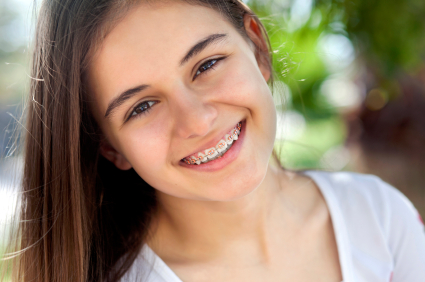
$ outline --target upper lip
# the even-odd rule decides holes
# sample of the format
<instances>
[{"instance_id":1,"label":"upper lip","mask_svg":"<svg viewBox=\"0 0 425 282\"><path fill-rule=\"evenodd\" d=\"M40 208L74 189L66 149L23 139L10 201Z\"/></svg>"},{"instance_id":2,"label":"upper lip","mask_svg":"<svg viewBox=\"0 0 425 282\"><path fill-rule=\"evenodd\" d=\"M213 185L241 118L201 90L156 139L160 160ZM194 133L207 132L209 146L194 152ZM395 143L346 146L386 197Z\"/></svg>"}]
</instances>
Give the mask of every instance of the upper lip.
<instances>
[{"instance_id":1,"label":"upper lip","mask_svg":"<svg viewBox=\"0 0 425 282\"><path fill-rule=\"evenodd\" d=\"M224 138L224 136L230 132L233 128L235 128L238 123L237 121L235 124L230 127L226 130L221 131L219 137L215 137L209 141L198 147L198 149L194 151L190 154L183 158L188 158L200 152L204 153L204 151L211 148L216 146L219 142L220 140Z\"/></svg>"}]
</instances>

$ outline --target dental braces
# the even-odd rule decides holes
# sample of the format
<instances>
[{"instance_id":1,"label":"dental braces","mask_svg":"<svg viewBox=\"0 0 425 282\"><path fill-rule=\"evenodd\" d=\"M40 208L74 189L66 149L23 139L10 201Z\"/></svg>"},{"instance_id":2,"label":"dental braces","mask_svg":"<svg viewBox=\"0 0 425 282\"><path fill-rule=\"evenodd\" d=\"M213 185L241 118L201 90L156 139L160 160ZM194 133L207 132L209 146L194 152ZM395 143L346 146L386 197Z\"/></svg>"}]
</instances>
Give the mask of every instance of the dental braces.
<instances>
[{"instance_id":1,"label":"dental braces","mask_svg":"<svg viewBox=\"0 0 425 282\"><path fill-rule=\"evenodd\" d=\"M190 158L184 158L183 161L187 164L191 165L196 164L197 161L202 162L202 159L206 158L208 155L212 158L216 152L220 153L217 151L223 149L226 145L228 143L224 144L221 142L214 148L209 149L209 150L206 155L198 157L194 156ZM229 146L230 145L236 140L238 139L238 134L240 134L241 129L242 125L240 121L235 128L231 131L231 135L229 135L225 141L230 142ZM219 159L222 156L218 156Z\"/></svg>"}]
</instances>

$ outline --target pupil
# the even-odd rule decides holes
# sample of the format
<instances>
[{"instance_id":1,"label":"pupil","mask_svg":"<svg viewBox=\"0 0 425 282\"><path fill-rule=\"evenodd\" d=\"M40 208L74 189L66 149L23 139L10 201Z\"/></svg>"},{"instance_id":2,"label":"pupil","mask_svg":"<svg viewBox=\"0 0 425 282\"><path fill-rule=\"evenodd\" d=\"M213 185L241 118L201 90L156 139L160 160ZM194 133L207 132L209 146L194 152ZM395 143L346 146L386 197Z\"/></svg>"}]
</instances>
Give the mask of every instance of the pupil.
<instances>
[{"instance_id":1,"label":"pupil","mask_svg":"<svg viewBox=\"0 0 425 282\"><path fill-rule=\"evenodd\" d=\"M146 103L143 103L140 107L135 110L137 111L135 112L140 113L147 109L147 107L148 107Z\"/></svg>"}]
</instances>

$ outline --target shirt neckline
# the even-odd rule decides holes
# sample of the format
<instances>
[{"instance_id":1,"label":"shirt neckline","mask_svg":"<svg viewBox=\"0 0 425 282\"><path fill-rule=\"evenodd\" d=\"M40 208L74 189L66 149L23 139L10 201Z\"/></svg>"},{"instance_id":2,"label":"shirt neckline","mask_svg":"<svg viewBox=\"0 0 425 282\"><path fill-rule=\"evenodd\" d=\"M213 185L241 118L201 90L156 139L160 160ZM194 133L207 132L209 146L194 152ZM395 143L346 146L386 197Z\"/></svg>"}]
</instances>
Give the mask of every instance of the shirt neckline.
<instances>
[{"instance_id":1,"label":"shirt neckline","mask_svg":"<svg viewBox=\"0 0 425 282\"><path fill-rule=\"evenodd\" d=\"M331 185L328 180L320 174L331 172L308 170L300 171L300 172L311 179L316 185L318 187L324 198L330 214L332 222L334 235L336 240L339 262L343 279L343 282L354 282L352 270L352 263L350 253L350 246L346 226L337 200L331 189ZM165 262L146 244L143 247L144 258L148 258L154 269L161 277L165 278L167 282L183 282Z\"/></svg>"},{"instance_id":2,"label":"shirt neckline","mask_svg":"<svg viewBox=\"0 0 425 282\"><path fill-rule=\"evenodd\" d=\"M145 244L142 250L143 256L152 266L152 270L154 270L160 277L164 278L165 281L170 282L183 282L175 273L147 244Z\"/></svg>"}]
</instances>

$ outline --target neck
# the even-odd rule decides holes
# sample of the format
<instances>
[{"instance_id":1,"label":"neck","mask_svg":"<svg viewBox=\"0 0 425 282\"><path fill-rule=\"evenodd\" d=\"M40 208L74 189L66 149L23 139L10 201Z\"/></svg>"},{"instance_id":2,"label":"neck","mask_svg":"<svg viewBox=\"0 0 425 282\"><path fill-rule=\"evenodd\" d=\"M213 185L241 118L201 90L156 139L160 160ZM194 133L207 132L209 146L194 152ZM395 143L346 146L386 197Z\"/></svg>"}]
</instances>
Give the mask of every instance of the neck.
<instances>
[{"instance_id":1,"label":"neck","mask_svg":"<svg viewBox=\"0 0 425 282\"><path fill-rule=\"evenodd\" d=\"M173 250L173 253L182 253L198 261L204 259L212 259L227 251L235 251L235 247L245 248L249 246L255 248L255 252L262 257L267 257L269 243L275 230L285 228L285 216L291 213L286 210L290 205L285 204L286 199L283 195L282 190L287 190L288 174L282 173L269 165L266 175L262 183L254 191L240 199L228 202L198 201L179 198L158 192L159 209L154 220L155 231L148 243L160 257L166 258L170 255L169 250Z\"/></svg>"}]
</instances>

